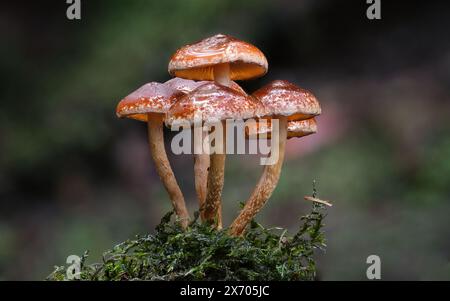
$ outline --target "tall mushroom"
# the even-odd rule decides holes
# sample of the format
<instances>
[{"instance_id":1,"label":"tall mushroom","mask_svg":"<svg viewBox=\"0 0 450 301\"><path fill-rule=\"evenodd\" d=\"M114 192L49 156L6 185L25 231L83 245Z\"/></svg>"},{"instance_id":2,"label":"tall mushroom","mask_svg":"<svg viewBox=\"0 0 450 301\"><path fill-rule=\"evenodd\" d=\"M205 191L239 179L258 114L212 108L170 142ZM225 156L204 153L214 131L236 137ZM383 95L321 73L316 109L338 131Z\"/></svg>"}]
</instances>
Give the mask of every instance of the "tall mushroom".
<instances>
[{"instance_id":1,"label":"tall mushroom","mask_svg":"<svg viewBox=\"0 0 450 301\"><path fill-rule=\"evenodd\" d=\"M177 182L166 153L164 143L163 125L165 114L177 97L185 94L160 83L152 82L143 86L126 97L119 102L116 111L117 116L122 118L125 117L147 122L148 126L148 134L150 150L157 172L167 191L171 200L175 212L179 218L182 226L187 227L189 220L189 214L186 207L184 197Z\"/></svg>"},{"instance_id":2,"label":"tall mushroom","mask_svg":"<svg viewBox=\"0 0 450 301\"><path fill-rule=\"evenodd\" d=\"M219 34L193 44L187 45L179 49L172 57L169 64L168 70L171 75L187 79L202 80L213 80L224 86L230 86L230 80L246 80L262 76L267 72L268 66L267 60L262 52L254 46L227 35ZM206 203L210 205L206 206L215 210L221 207L216 207L211 204L221 203L221 197L224 181L224 169L226 154L215 153L210 155L210 169L208 174ZM202 173L203 166L195 168L196 172ZM204 164L205 159L196 160L196 164ZM201 174L196 175L196 180L202 180ZM216 216L216 212L209 214L208 212L207 216ZM204 183L200 183L197 187L204 187Z\"/></svg>"},{"instance_id":3,"label":"tall mushroom","mask_svg":"<svg viewBox=\"0 0 450 301\"><path fill-rule=\"evenodd\" d=\"M167 113L166 124L170 126L175 124L188 122L192 125L199 117L206 123L211 123L228 119L246 119L261 115L264 109L260 101L243 93L217 83L211 82L199 87L190 93L180 98L175 102ZM216 194L211 197L212 202L206 202L200 211L203 220L216 223L217 227L221 228L219 209L221 204L220 199L220 191L210 189L207 194ZM217 182L223 181L223 169L214 169L218 165L214 165L212 159L208 180L208 185L211 184L210 178Z\"/></svg>"},{"instance_id":4,"label":"tall mushroom","mask_svg":"<svg viewBox=\"0 0 450 301\"><path fill-rule=\"evenodd\" d=\"M231 235L237 236L242 235L247 225L256 214L264 205L270 197L277 185L279 179L284 158L285 148L288 132L288 121L295 121L309 119L321 113L320 105L314 95L307 91L300 88L289 82L277 80L271 83L254 92L252 95L261 101L265 107L268 113L267 118L279 120L279 154L278 161L272 165L266 165L258 183L238 216L233 222L230 228ZM272 135L276 134L272 132Z\"/></svg>"},{"instance_id":5,"label":"tall mushroom","mask_svg":"<svg viewBox=\"0 0 450 301\"><path fill-rule=\"evenodd\" d=\"M195 188L197 196L199 203L199 208L203 208L203 206L206 200L207 190L207 183L208 171L210 164L210 160L209 155L203 152L202 143L198 143L193 146L197 148L194 151L194 166ZM196 88L208 82L209 81L194 81L180 78L176 77L172 79L165 82L166 85L177 90L185 93L189 93ZM230 88L240 92L246 94L246 93L236 82L232 81L230 83ZM202 140L204 140L207 134L202 131ZM222 218L219 216L219 220Z\"/></svg>"}]
</instances>

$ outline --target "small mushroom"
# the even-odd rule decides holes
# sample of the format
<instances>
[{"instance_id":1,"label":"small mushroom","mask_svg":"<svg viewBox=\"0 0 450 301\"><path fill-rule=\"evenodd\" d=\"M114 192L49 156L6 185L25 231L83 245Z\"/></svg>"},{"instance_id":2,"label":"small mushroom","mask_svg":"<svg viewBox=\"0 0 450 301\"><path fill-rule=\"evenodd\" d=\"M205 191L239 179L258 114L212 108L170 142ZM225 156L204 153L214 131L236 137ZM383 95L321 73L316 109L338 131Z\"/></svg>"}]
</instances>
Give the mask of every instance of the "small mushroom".
<instances>
[{"instance_id":1,"label":"small mushroom","mask_svg":"<svg viewBox=\"0 0 450 301\"><path fill-rule=\"evenodd\" d=\"M309 119L296 121L289 121L287 129L287 139L304 137L313 134L317 132L317 124L314 117ZM270 139L271 137L271 123L269 118L266 122L255 123L253 127L248 128L246 135L247 139L257 139L263 136L261 135L266 135L265 138Z\"/></svg>"},{"instance_id":2,"label":"small mushroom","mask_svg":"<svg viewBox=\"0 0 450 301\"><path fill-rule=\"evenodd\" d=\"M277 162L272 165L266 165L258 183L237 218L235 219L230 227L230 234L236 236L242 235L247 225L265 204L272 194L277 185L283 164L285 151L285 146L288 135L288 122L310 119L320 114L321 110L319 103L313 94L294 85L286 81L274 81L253 93L254 97L260 100L265 107L268 113L267 119L279 119L279 157Z\"/></svg>"},{"instance_id":3,"label":"small mushroom","mask_svg":"<svg viewBox=\"0 0 450 301\"><path fill-rule=\"evenodd\" d=\"M209 155L203 152L203 147L202 143L197 143L199 144L194 144L194 172L195 188L199 204L199 208L202 208L206 200L207 190L207 183L208 171L210 164L210 160ZM176 77L164 83L168 86L185 93L189 93L199 86L208 82L206 81L194 81L180 78ZM202 142L204 138L206 133L202 132Z\"/></svg>"},{"instance_id":4,"label":"small mushroom","mask_svg":"<svg viewBox=\"0 0 450 301\"><path fill-rule=\"evenodd\" d=\"M212 123L229 119L246 119L261 115L264 109L260 101L245 94L214 82L210 82L199 87L190 93L178 99L171 107L167 113L166 120L166 124L170 126L175 124L188 122L192 124L200 117L204 123ZM203 220L213 223L219 228L221 227L219 210L221 205L221 189L217 189L217 186L223 187L223 175L224 169L220 168L225 163L215 164L214 165L212 160L208 178L208 197L204 205L200 210L201 216ZM219 158L225 159L225 156Z\"/></svg>"},{"instance_id":5,"label":"small mushroom","mask_svg":"<svg viewBox=\"0 0 450 301\"><path fill-rule=\"evenodd\" d=\"M264 55L259 49L252 45L227 35L219 34L193 44L187 45L179 49L172 57L169 64L168 70L171 75L183 78L197 80L213 80L224 86L231 87L232 83L231 80L246 80L262 76L267 72L268 64ZM206 203L215 203L218 197L220 203L224 180L223 178L226 153L221 154L219 153L211 154L210 159L210 169L208 174L208 178ZM197 170L204 168L200 166ZM217 207L211 205L212 209Z\"/></svg>"},{"instance_id":6,"label":"small mushroom","mask_svg":"<svg viewBox=\"0 0 450 301\"><path fill-rule=\"evenodd\" d=\"M119 103L116 110L117 116L121 118L125 117L147 122L148 126L148 133L151 155L155 164L157 172L167 191L171 200L175 212L179 218L182 226L187 227L189 220L189 214L186 207L184 197L177 182L166 153L164 145L163 123L165 114L175 100L185 93L180 92L161 83L153 82L146 84L123 99Z\"/></svg>"},{"instance_id":7,"label":"small mushroom","mask_svg":"<svg viewBox=\"0 0 450 301\"><path fill-rule=\"evenodd\" d=\"M289 121L288 124L288 132L287 137L288 139L295 138L299 138L307 136L313 134L317 133L317 124L314 117L310 119L303 120L297 121Z\"/></svg>"}]
</instances>

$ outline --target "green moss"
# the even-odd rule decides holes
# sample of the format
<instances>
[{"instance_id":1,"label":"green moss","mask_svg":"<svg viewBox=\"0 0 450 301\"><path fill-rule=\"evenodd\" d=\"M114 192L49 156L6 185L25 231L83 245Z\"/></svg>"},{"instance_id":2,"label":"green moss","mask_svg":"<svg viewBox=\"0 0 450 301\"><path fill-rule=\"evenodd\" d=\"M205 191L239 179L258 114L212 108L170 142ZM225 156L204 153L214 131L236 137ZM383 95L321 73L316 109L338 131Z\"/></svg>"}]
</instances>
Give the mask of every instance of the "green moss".
<instances>
[{"instance_id":1,"label":"green moss","mask_svg":"<svg viewBox=\"0 0 450 301\"><path fill-rule=\"evenodd\" d=\"M243 280L314 280L316 274L315 269L314 250L325 248L324 237L322 230L324 214L320 205L314 204L311 213L300 218L300 226L298 232L293 235L289 235L286 229L276 228L268 229L253 221L244 237L232 237L227 234L227 229L217 231L208 225L200 223L195 219L187 230L183 231L177 221L172 221L172 212L165 215L153 235L139 236L135 239L123 242L104 254L102 263L87 264L87 251L82 257L80 280ZM54 272L48 276L47 280L66 280L66 266L55 267Z\"/></svg>"}]
</instances>

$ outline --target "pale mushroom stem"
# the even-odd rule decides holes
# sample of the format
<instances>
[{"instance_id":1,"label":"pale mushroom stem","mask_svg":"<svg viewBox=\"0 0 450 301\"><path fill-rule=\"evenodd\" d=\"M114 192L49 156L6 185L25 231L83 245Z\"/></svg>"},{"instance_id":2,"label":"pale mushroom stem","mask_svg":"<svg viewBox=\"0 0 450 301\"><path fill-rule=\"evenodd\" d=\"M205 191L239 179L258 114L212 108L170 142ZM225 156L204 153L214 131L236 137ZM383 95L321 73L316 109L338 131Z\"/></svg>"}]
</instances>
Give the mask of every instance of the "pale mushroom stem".
<instances>
[{"instance_id":1,"label":"pale mushroom stem","mask_svg":"<svg viewBox=\"0 0 450 301\"><path fill-rule=\"evenodd\" d=\"M194 145L196 149L194 156L194 167L195 187L198 199L201 217L204 221L204 216L203 212L204 206L206 200L207 192L207 185L208 171L210 164L210 158L208 154L203 151L203 141L206 137L207 133L202 130L202 138L199 142L194 136Z\"/></svg>"},{"instance_id":2,"label":"pale mushroom stem","mask_svg":"<svg viewBox=\"0 0 450 301\"><path fill-rule=\"evenodd\" d=\"M207 189L208 173L210 166L210 157L206 151L203 153L194 155L194 166L195 182L195 186L199 202L200 214L201 219L204 221L206 220L205 211L205 205L207 193ZM202 142L204 139L208 139L208 134L202 131L203 138L201 145L199 142L195 142L195 146L197 149L197 151L204 151L199 147L209 147L209 141ZM217 228L220 229L222 228L222 214L221 210L222 206L220 203L217 216Z\"/></svg>"},{"instance_id":3,"label":"pale mushroom stem","mask_svg":"<svg viewBox=\"0 0 450 301\"><path fill-rule=\"evenodd\" d=\"M204 222L206 219L204 212L205 208L205 204L207 193L207 188L208 172L210 165L210 156L206 153L202 154L196 154L194 157L194 162L195 184L196 190L199 201L200 215L201 218ZM220 229L222 228L222 213L221 211L222 207L221 203L218 210L217 221L217 228Z\"/></svg>"},{"instance_id":4,"label":"pale mushroom stem","mask_svg":"<svg viewBox=\"0 0 450 301\"><path fill-rule=\"evenodd\" d=\"M221 149L223 153L214 153L210 155L210 166L208 174L207 185L207 197L205 203L203 212L204 214L204 220L208 222L215 223L215 225L218 229L222 228L221 200L221 196L223 188L224 182L224 178L225 162L226 158L225 151L226 144L225 137L225 122L223 122L223 138L222 145L215 145L216 151ZM216 140L215 143L219 143Z\"/></svg>"},{"instance_id":5,"label":"pale mushroom stem","mask_svg":"<svg viewBox=\"0 0 450 301\"><path fill-rule=\"evenodd\" d=\"M223 153L210 154L210 169L208 174L207 189L207 196L204 208L204 217L207 222L215 222L218 229L222 229L222 213L221 196L224 183L224 173L226 156L225 143L226 138L225 123L223 123L223 140L224 142L222 146ZM219 64L215 66L213 72L215 81L220 84L229 87L230 85L230 66L227 62L223 64Z\"/></svg>"},{"instance_id":6,"label":"pale mushroom stem","mask_svg":"<svg viewBox=\"0 0 450 301\"><path fill-rule=\"evenodd\" d=\"M230 67L229 63L225 63L223 64L219 64L215 66L213 70L214 80L215 81L220 84L229 87L230 85Z\"/></svg>"},{"instance_id":7,"label":"pale mushroom stem","mask_svg":"<svg viewBox=\"0 0 450 301\"><path fill-rule=\"evenodd\" d=\"M151 113L148 116L148 130L149 144L152 158L154 162L158 174L164 186L168 193L176 214L178 217L183 228L187 227L189 223L189 215L184 198L176 179L167 156L164 144L163 122L163 118L161 114Z\"/></svg>"},{"instance_id":8,"label":"pale mushroom stem","mask_svg":"<svg viewBox=\"0 0 450 301\"><path fill-rule=\"evenodd\" d=\"M284 158L286 141L287 139L287 117L281 116L279 119L279 157L277 162L273 165L266 165L258 183L244 207L237 218L235 219L230 227L230 234L233 236L239 236L243 234L248 224L265 204L272 194L277 185L280 176Z\"/></svg>"}]
</instances>

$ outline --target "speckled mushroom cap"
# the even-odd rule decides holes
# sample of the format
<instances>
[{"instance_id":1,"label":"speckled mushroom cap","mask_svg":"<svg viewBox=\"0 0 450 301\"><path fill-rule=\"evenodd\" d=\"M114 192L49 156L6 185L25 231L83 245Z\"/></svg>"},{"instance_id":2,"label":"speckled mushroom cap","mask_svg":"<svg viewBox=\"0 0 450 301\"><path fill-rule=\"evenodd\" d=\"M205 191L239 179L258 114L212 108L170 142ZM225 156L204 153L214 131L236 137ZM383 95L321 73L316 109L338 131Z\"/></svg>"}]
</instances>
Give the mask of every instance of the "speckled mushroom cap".
<instances>
[{"instance_id":1,"label":"speckled mushroom cap","mask_svg":"<svg viewBox=\"0 0 450 301\"><path fill-rule=\"evenodd\" d=\"M288 139L291 138L302 137L313 134L317 133L317 124L315 118L310 118L312 119L308 119L299 121L290 121L288 124L288 136L287 134Z\"/></svg>"},{"instance_id":2,"label":"speckled mushroom cap","mask_svg":"<svg viewBox=\"0 0 450 301\"><path fill-rule=\"evenodd\" d=\"M210 81L197 81L185 79L177 77L175 77L165 82L164 84L171 88L175 89L184 93L189 93L198 87L209 82ZM230 81L230 88L231 88L242 93L247 94L240 86L240 85L233 81Z\"/></svg>"},{"instance_id":3,"label":"speckled mushroom cap","mask_svg":"<svg viewBox=\"0 0 450 301\"><path fill-rule=\"evenodd\" d=\"M230 36L221 34L210 37L193 44L187 45L177 50L170 60L168 70L171 75L188 79L203 80L214 80L213 69L214 65L226 63L230 63L230 80L243 80L250 79L262 76L267 72L268 66L267 60L262 52L254 46Z\"/></svg>"},{"instance_id":4,"label":"speckled mushroom cap","mask_svg":"<svg viewBox=\"0 0 450 301\"><path fill-rule=\"evenodd\" d=\"M116 109L116 113L118 117L122 118L126 117L142 121L147 121L147 113L158 113L165 114L176 100L177 98L185 94L164 84L155 82L151 82L144 85L120 101Z\"/></svg>"},{"instance_id":5,"label":"speckled mushroom cap","mask_svg":"<svg viewBox=\"0 0 450 301\"><path fill-rule=\"evenodd\" d=\"M267 110L267 115L268 117L277 115L288 116L288 120L292 121L308 119L318 115L321 113L321 108L319 103L312 93L297 86L287 81L281 80L276 80L254 92L252 95L257 98L263 103Z\"/></svg>"},{"instance_id":6,"label":"speckled mushroom cap","mask_svg":"<svg viewBox=\"0 0 450 301\"><path fill-rule=\"evenodd\" d=\"M317 126L316 122L314 118L304 120L296 121L288 121L288 130L287 137L288 139L293 138L298 138L306 136L313 134L317 132ZM247 139L254 139L258 138L258 136L263 134L267 134L267 139L271 139L271 123L270 119L265 122L256 123L254 127L246 128L246 135Z\"/></svg>"},{"instance_id":7,"label":"speckled mushroom cap","mask_svg":"<svg viewBox=\"0 0 450 301\"><path fill-rule=\"evenodd\" d=\"M187 121L191 124L198 120L209 122L214 122L227 119L240 119L257 118L261 116L265 111L260 101L243 93L214 82L208 82L194 90L190 93L181 97L175 102L167 113L166 118L166 123L168 126Z\"/></svg>"}]
</instances>

